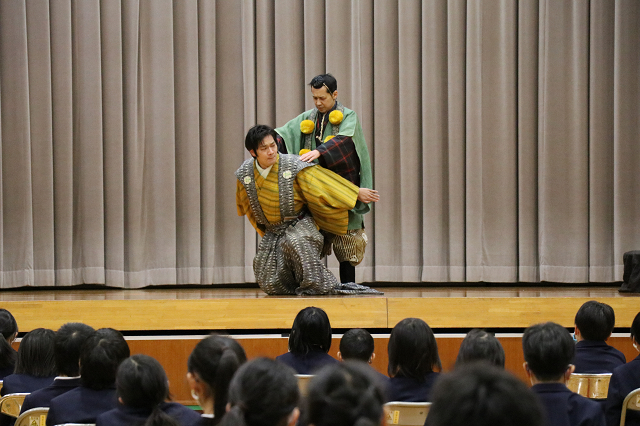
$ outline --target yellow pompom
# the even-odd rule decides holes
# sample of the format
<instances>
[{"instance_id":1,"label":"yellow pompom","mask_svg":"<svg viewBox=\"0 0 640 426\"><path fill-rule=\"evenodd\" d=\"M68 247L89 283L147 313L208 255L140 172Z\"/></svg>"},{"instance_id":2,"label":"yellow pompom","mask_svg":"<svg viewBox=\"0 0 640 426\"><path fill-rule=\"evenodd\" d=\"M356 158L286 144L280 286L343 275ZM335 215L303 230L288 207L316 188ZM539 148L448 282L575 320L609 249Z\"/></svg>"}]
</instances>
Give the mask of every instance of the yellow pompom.
<instances>
[{"instance_id":1,"label":"yellow pompom","mask_svg":"<svg viewBox=\"0 0 640 426\"><path fill-rule=\"evenodd\" d=\"M308 149L301 149L299 152L299 154L300 156L306 153L310 152L310 150Z\"/></svg>"},{"instance_id":2,"label":"yellow pompom","mask_svg":"<svg viewBox=\"0 0 640 426\"><path fill-rule=\"evenodd\" d=\"M331 124L336 125L341 123L343 119L343 114L342 112L338 110L333 110L329 115L329 120Z\"/></svg>"},{"instance_id":3,"label":"yellow pompom","mask_svg":"<svg viewBox=\"0 0 640 426\"><path fill-rule=\"evenodd\" d=\"M300 129L303 134L311 134L313 131L315 127L315 123L313 121L309 120L303 120L300 125Z\"/></svg>"},{"instance_id":4,"label":"yellow pompom","mask_svg":"<svg viewBox=\"0 0 640 426\"><path fill-rule=\"evenodd\" d=\"M325 143L334 137L336 136L333 135L329 135L324 139L323 143Z\"/></svg>"}]
</instances>

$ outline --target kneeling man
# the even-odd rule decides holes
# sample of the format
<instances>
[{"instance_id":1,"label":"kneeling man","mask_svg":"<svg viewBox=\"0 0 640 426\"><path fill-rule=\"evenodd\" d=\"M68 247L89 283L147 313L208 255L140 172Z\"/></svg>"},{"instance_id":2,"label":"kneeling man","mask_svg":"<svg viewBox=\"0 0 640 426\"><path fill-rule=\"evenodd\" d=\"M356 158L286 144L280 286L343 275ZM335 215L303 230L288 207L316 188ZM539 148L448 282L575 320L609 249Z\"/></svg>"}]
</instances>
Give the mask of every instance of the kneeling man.
<instances>
[{"instance_id":1,"label":"kneeling man","mask_svg":"<svg viewBox=\"0 0 640 426\"><path fill-rule=\"evenodd\" d=\"M256 125L247 132L244 145L254 158L246 160L236 172L237 182L236 202L239 216L246 215L250 222L262 237L253 265L258 284L268 294L296 294L300 295L378 293L370 288L352 283L340 283L321 261L324 240L318 228L337 235L344 235L347 231L349 210L353 209L357 200L367 203L379 201L378 191L358 187L335 173L316 165L301 161L297 155L279 154L276 143L276 132L266 125Z\"/></svg>"}]
</instances>

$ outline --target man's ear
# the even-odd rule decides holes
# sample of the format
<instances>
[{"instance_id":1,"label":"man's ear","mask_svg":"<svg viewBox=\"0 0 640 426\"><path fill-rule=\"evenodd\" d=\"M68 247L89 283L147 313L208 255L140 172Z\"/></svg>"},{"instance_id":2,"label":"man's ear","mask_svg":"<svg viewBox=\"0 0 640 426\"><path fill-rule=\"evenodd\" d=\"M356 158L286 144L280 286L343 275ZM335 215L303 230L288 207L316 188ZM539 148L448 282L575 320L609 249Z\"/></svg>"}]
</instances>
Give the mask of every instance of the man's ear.
<instances>
[{"instance_id":1,"label":"man's ear","mask_svg":"<svg viewBox=\"0 0 640 426\"><path fill-rule=\"evenodd\" d=\"M248 151L250 152L250 153L253 158L256 158L257 157L254 150L253 149Z\"/></svg>"},{"instance_id":2,"label":"man's ear","mask_svg":"<svg viewBox=\"0 0 640 426\"><path fill-rule=\"evenodd\" d=\"M333 99L336 100L338 95L338 90L335 90L332 95Z\"/></svg>"},{"instance_id":3,"label":"man's ear","mask_svg":"<svg viewBox=\"0 0 640 426\"><path fill-rule=\"evenodd\" d=\"M300 415L300 409L299 411L298 407L295 407L291 413L287 422L287 426L295 426L298 420Z\"/></svg>"},{"instance_id":4,"label":"man's ear","mask_svg":"<svg viewBox=\"0 0 640 426\"><path fill-rule=\"evenodd\" d=\"M342 355L340 351L338 351L337 354L339 360L342 361L343 361L343 359Z\"/></svg>"},{"instance_id":5,"label":"man's ear","mask_svg":"<svg viewBox=\"0 0 640 426\"><path fill-rule=\"evenodd\" d=\"M370 364L372 363L376 356L375 352L374 352L369 359L368 363Z\"/></svg>"}]
</instances>

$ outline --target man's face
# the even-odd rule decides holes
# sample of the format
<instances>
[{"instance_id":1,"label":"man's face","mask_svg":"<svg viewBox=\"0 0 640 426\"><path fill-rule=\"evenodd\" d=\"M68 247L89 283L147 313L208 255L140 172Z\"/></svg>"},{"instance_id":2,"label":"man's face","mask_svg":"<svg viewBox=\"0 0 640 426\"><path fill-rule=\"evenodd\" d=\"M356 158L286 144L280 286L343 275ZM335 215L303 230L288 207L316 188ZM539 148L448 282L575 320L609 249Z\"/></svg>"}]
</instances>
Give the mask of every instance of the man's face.
<instances>
[{"instance_id":1,"label":"man's face","mask_svg":"<svg viewBox=\"0 0 640 426\"><path fill-rule=\"evenodd\" d=\"M311 91L314 103L319 112L323 114L329 111L334 107L335 101L337 97L337 90L330 94L326 87L322 86L322 87L318 89L311 87Z\"/></svg>"},{"instance_id":2,"label":"man's face","mask_svg":"<svg viewBox=\"0 0 640 426\"><path fill-rule=\"evenodd\" d=\"M265 169L271 166L276 162L278 154L277 145L272 136L273 135L267 135L261 142L256 151L252 150L250 151L253 156L258 159L259 166Z\"/></svg>"}]
</instances>

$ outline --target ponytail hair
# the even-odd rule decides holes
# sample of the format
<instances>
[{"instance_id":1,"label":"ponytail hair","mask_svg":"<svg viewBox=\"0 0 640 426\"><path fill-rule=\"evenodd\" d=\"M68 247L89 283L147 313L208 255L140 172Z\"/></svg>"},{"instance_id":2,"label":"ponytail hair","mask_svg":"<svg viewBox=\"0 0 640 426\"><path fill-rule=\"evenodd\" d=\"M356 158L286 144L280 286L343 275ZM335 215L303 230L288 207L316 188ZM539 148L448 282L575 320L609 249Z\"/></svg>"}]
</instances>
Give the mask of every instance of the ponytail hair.
<instances>
[{"instance_id":1,"label":"ponytail hair","mask_svg":"<svg viewBox=\"0 0 640 426\"><path fill-rule=\"evenodd\" d=\"M207 385L214 399L214 423L218 422L225 412L227 403L227 397L229 385L234 374L242 364L246 362L246 354L241 345L231 338L213 335L201 340L194 349L188 359L188 371L196 376Z\"/></svg>"},{"instance_id":2,"label":"ponytail hair","mask_svg":"<svg viewBox=\"0 0 640 426\"><path fill-rule=\"evenodd\" d=\"M222 419L220 426L286 426L289 422L290 417L298 405L300 395L297 380L293 369L277 361L266 358L258 358L243 365L237 372L230 385L229 392L229 403L231 408Z\"/></svg>"},{"instance_id":3,"label":"ponytail hair","mask_svg":"<svg viewBox=\"0 0 640 426\"><path fill-rule=\"evenodd\" d=\"M116 390L124 405L133 408L151 409L151 413L145 422L145 426L179 426L178 422L164 412L161 408L162 403L169 398L168 380L165 371L158 361L149 356L141 354L131 356L123 361L118 368L116 379Z\"/></svg>"},{"instance_id":4,"label":"ponytail hair","mask_svg":"<svg viewBox=\"0 0 640 426\"><path fill-rule=\"evenodd\" d=\"M332 364L321 369L311 381L309 387L305 410L305 418L300 424L304 426L312 424L316 426L379 426L383 419L383 405L385 401L384 392L374 372L365 363L358 361L347 361L345 362Z\"/></svg>"},{"instance_id":5,"label":"ponytail hair","mask_svg":"<svg viewBox=\"0 0 640 426\"><path fill-rule=\"evenodd\" d=\"M14 366L17 358L17 353L10 345L9 340L13 338L18 331L17 322L11 313L5 309L0 309L0 332L3 336L0 340L0 368L4 369L5 368Z\"/></svg>"}]
</instances>

